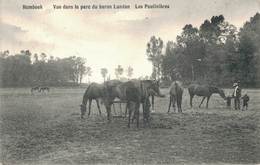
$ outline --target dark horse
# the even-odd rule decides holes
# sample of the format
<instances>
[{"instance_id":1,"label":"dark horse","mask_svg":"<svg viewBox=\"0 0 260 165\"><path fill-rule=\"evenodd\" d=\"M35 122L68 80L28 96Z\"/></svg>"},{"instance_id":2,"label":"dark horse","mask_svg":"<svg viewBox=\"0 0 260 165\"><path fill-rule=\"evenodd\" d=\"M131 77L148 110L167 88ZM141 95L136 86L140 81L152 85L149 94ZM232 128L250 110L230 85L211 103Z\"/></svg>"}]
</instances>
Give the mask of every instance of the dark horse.
<instances>
[{"instance_id":1,"label":"dark horse","mask_svg":"<svg viewBox=\"0 0 260 165\"><path fill-rule=\"evenodd\" d=\"M190 105L192 108L192 100L195 95L200 96L204 97L203 98L199 106L200 108L202 104L205 99L206 97L207 99L206 108L208 108L208 103L210 98L212 94L217 93L224 99L226 99L225 95L223 90L218 88L214 86L202 85L195 84L191 84L188 88L188 89L190 96Z\"/></svg>"},{"instance_id":2,"label":"dark horse","mask_svg":"<svg viewBox=\"0 0 260 165\"><path fill-rule=\"evenodd\" d=\"M144 112L143 111L144 115L143 119L145 124L148 120L149 118L149 107L150 109L149 93L154 92L153 94L157 96L162 96L160 93L159 87L159 83L155 81L149 80L134 80L126 82L125 82L115 86L112 86L108 84L105 85L105 94L103 99L107 110L107 115L109 122L111 119L111 106L113 102L113 100L117 97L122 101L127 103L127 106L129 110L128 125L129 128L130 126L130 122L133 111L136 115L137 123L137 127L139 127L139 110L140 104L143 104Z\"/></svg>"},{"instance_id":3,"label":"dark horse","mask_svg":"<svg viewBox=\"0 0 260 165\"><path fill-rule=\"evenodd\" d=\"M102 97L103 93L103 85L96 83L91 83L87 88L83 96L82 104L80 105L81 109L81 118L83 118L86 112L87 101L88 102L89 100L89 110L88 115L89 117L91 110L91 106L93 98L95 101L96 99L97 108L98 106L99 113L101 116L100 104L99 106L99 102L98 98L99 99Z\"/></svg>"},{"instance_id":4,"label":"dark horse","mask_svg":"<svg viewBox=\"0 0 260 165\"><path fill-rule=\"evenodd\" d=\"M171 84L169 93L170 95L170 102L169 100L168 114L170 111L171 103L174 109L175 112L175 102L177 102L178 112L182 112L181 103L182 105L182 100L183 90L182 83L179 81L175 81Z\"/></svg>"}]
</instances>

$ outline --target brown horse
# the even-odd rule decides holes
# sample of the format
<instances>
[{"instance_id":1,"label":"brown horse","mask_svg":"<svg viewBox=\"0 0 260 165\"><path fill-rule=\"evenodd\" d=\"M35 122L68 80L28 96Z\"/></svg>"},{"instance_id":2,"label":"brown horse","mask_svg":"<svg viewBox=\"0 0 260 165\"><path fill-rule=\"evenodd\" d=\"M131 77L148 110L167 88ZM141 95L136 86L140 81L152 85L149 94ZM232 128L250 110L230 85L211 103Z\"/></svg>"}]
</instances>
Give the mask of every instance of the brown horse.
<instances>
[{"instance_id":1,"label":"brown horse","mask_svg":"<svg viewBox=\"0 0 260 165\"><path fill-rule=\"evenodd\" d=\"M159 86L159 85L156 81L148 80L130 80L132 81L125 82L118 85L114 86L105 85L105 94L104 101L107 111L107 116L109 121L111 120L110 115L111 117L111 106L113 102L113 100L117 97L121 100L125 102L127 102L127 106L129 110L128 127L130 127L130 121L133 111L136 115L137 121L137 127L139 127L139 109L141 102L143 105L144 111L144 115L143 119L145 124L148 120L149 118L149 110L150 106L149 97L148 97L150 92L154 90L154 95L163 97L160 93Z\"/></svg>"},{"instance_id":2,"label":"brown horse","mask_svg":"<svg viewBox=\"0 0 260 165\"><path fill-rule=\"evenodd\" d=\"M206 108L208 108L208 103L210 98L212 94L217 93L225 100L226 100L226 98L223 90L218 88L219 87L205 85L191 84L188 88L188 89L190 96L190 105L192 108L192 102L193 98L195 95L200 96L204 97L203 98L199 106L200 108L202 104L206 97L207 99Z\"/></svg>"},{"instance_id":3,"label":"brown horse","mask_svg":"<svg viewBox=\"0 0 260 165\"><path fill-rule=\"evenodd\" d=\"M170 95L170 102L169 100L168 114L170 111L171 103L174 109L174 113L175 111L175 102L177 102L178 112L182 112L181 103L182 105L182 100L183 90L184 90L182 86L182 83L179 81L175 81L171 84L169 93Z\"/></svg>"},{"instance_id":4,"label":"brown horse","mask_svg":"<svg viewBox=\"0 0 260 165\"><path fill-rule=\"evenodd\" d=\"M101 115L100 105L99 104L99 100L103 95L103 87L105 87L101 84L95 83L91 83L86 90L83 97L82 104L80 105L81 109L81 118L83 118L86 112L87 101L88 102L89 100L89 109L88 116L90 116L91 110L91 106L93 98L95 101L96 99L97 108L98 106L99 114Z\"/></svg>"}]
</instances>

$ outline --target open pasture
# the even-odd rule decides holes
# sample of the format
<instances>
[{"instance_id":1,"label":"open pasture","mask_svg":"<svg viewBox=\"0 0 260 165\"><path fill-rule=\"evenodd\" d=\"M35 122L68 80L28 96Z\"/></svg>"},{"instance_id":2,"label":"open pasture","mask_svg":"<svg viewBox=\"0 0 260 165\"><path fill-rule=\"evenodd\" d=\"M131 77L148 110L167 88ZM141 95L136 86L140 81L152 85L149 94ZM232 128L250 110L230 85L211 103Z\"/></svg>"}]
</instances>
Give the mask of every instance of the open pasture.
<instances>
[{"instance_id":1,"label":"open pasture","mask_svg":"<svg viewBox=\"0 0 260 165\"><path fill-rule=\"evenodd\" d=\"M29 88L4 88L0 90L1 111L0 116L1 132L1 161L5 164L64 164L123 163L151 164L166 163L186 164L217 163L260 163L260 111L260 90L246 90L250 98L249 107L249 111L238 111L226 108L226 104L222 98L218 95L213 95L210 100L209 105L209 109L205 109L205 102L200 110L198 106L201 100L196 95L193 101L193 110L189 105L189 98L187 90L185 88L183 99L183 114L173 113L172 108L170 114L166 113L168 109L169 100L168 89L162 89L162 93L167 94L166 98L155 98L155 113L153 113L150 128L142 128L142 119L141 126L138 130L135 124L132 124L132 128L127 129L127 119L115 117L111 123L107 124L105 109L103 105L101 106L102 116L99 116L96 103L92 102L92 111L91 116L84 119L80 119L80 112L79 108L85 88L51 88L50 93L36 93L32 96ZM118 106L116 105L117 114L121 113ZM226 94L231 90L225 89Z\"/></svg>"}]
</instances>

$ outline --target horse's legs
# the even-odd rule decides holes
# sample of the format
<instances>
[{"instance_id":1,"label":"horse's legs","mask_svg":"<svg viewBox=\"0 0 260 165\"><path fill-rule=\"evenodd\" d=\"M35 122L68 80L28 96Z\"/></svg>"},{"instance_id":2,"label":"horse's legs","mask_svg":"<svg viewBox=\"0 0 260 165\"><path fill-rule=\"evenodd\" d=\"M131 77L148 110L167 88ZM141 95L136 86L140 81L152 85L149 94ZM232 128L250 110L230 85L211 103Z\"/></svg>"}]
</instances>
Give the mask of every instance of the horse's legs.
<instances>
[{"instance_id":1,"label":"horse's legs","mask_svg":"<svg viewBox=\"0 0 260 165\"><path fill-rule=\"evenodd\" d=\"M206 97L203 97L203 98L199 106L199 108L200 108Z\"/></svg>"},{"instance_id":2,"label":"horse's legs","mask_svg":"<svg viewBox=\"0 0 260 165\"><path fill-rule=\"evenodd\" d=\"M89 99L89 111L88 116L90 116L91 110L92 99Z\"/></svg>"},{"instance_id":3,"label":"horse's legs","mask_svg":"<svg viewBox=\"0 0 260 165\"><path fill-rule=\"evenodd\" d=\"M116 112L114 103L112 104L114 113L116 116Z\"/></svg>"},{"instance_id":4,"label":"horse's legs","mask_svg":"<svg viewBox=\"0 0 260 165\"><path fill-rule=\"evenodd\" d=\"M194 95L190 94L190 105L192 109L192 102Z\"/></svg>"},{"instance_id":5,"label":"horse's legs","mask_svg":"<svg viewBox=\"0 0 260 165\"><path fill-rule=\"evenodd\" d=\"M107 119L110 123L111 119L111 104L110 103L106 103Z\"/></svg>"},{"instance_id":6,"label":"horse's legs","mask_svg":"<svg viewBox=\"0 0 260 165\"><path fill-rule=\"evenodd\" d=\"M96 103L99 111L100 116L101 115L100 104L99 106L99 101L100 100L96 99Z\"/></svg>"},{"instance_id":7,"label":"horse's legs","mask_svg":"<svg viewBox=\"0 0 260 165\"><path fill-rule=\"evenodd\" d=\"M153 112L154 110L154 95L151 95L152 107Z\"/></svg>"},{"instance_id":8,"label":"horse's legs","mask_svg":"<svg viewBox=\"0 0 260 165\"><path fill-rule=\"evenodd\" d=\"M143 115L144 121L144 125L149 124L150 120L150 108L151 106L149 98L146 98L144 104L144 117Z\"/></svg>"},{"instance_id":9,"label":"horse's legs","mask_svg":"<svg viewBox=\"0 0 260 165\"><path fill-rule=\"evenodd\" d=\"M128 107L126 103L125 112L125 116L126 118L127 114Z\"/></svg>"},{"instance_id":10,"label":"horse's legs","mask_svg":"<svg viewBox=\"0 0 260 165\"><path fill-rule=\"evenodd\" d=\"M146 102L142 103L143 115L143 123L145 123L145 115L146 117L145 110L145 103Z\"/></svg>"},{"instance_id":11,"label":"horse's legs","mask_svg":"<svg viewBox=\"0 0 260 165\"><path fill-rule=\"evenodd\" d=\"M182 93L179 99L180 101L179 107L180 105L180 112L182 112Z\"/></svg>"},{"instance_id":12,"label":"horse's legs","mask_svg":"<svg viewBox=\"0 0 260 165\"><path fill-rule=\"evenodd\" d=\"M167 113L171 112L170 111L171 104L172 100L172 96L170 94L169 104L168 108L168 112Z\"/></svg>"},{"instance_id":13,"label":"horse's legs","mask_svg":"<svg viewBox=\"0 0 260 165\"><path fill-rule=\"evenodd\" d=\"M127 104L128 110L128 114L129 112L128 117L128 128L130 128L130 122L131 118L132 110L131 102L128 102Z\"/></svg>"},{"instance_id":14,"label":"horse's legs","mask_svg":"<svg viewBox=\"0 0 260 165\"><path fill-rule=\"evenodd\" d=\"M135 114L137 122L137 128L139 128L139 111L140 103L138 102L139 103L135 103Z\"/></svg>"},{"instance_id":15,"label":"horse's legs","mask_svg":"<svg viewBox=\"0 0 260 165\"><path fill-rule=\"evenodd\" d=\"M136 115L137 115L135 109L134 109L134 112L133 112L134 113L131 122L133 123L136 118ZM135 108L135 107L134 107Z\"/></svg>"},{"instance_id":16,"label":"horse's legs","mask_svg":"<svg viewBox=\"0 0 260 165\"><path fill-rule=\"evenodd\" d=\"M173 95L172 100L172 104L174 111L175 113L176 111L176 105L175 107L176 100L176 96Z\"/></svg>"},{"instance_id":17,"label":"horse's legs","mask_svg":"<svg viewBox=\"0 0 260 165\"><path fill-rule=\"evenodd\" d=\"M181 103L182 105L182 96L180 95L178 96L177 97L177 102L178 112L182 112Z\"/></svg>"},{"instance_id":18,"label":"horse's legs","mask_svg":"<svg viewBox=\"0 0 260 165\"><path fill-rule=\"evenodd\" d=\"M208 108L208 104L210 97L210 96L207 97L206 108Z\"/></svg>"},{"instance_id":19,"label":"horse's legs","mask_svg":"<svg viewBox=\"0 0 260 165\"><path fill-rule=\"evenodd\" d=\"M121 103L119 103L120 109L120 115L122 115L122 107Z\"/></svg>"}]
</instances>

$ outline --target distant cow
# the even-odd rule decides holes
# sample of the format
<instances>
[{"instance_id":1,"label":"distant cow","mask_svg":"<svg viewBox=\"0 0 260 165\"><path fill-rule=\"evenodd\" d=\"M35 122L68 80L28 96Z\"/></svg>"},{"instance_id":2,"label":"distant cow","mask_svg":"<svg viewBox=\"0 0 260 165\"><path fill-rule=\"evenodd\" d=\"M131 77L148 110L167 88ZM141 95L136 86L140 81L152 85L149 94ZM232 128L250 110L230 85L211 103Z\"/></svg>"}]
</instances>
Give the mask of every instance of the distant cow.
<instances>
[{"instance_id":1,"label":"distant cow","mask_svg":"<svg viewBox=\"0 0 260 165\"><path fill-rule=\"evenodd\" d=\"M49 92L50 90L50 88L46 86L43 86L39 88L39 92L45 92L45 91Z\"/></svg>"},{"instance_id":2,"label":"distant cow","mask_svg":"<svg viewBox=\"0 0 260 165\"><path fill-rule=\"evenodd\" d=\"M35 93L33 92L36 91L40 92L40 86L35 86L31 88L31 94Z\"/></svg>"}]
</instances>

